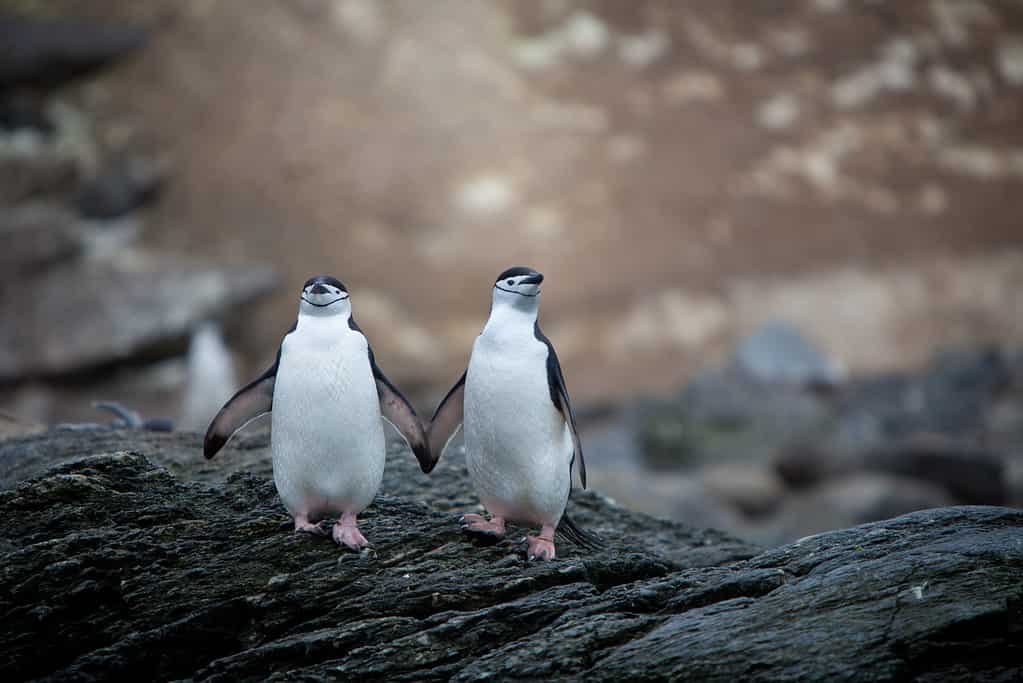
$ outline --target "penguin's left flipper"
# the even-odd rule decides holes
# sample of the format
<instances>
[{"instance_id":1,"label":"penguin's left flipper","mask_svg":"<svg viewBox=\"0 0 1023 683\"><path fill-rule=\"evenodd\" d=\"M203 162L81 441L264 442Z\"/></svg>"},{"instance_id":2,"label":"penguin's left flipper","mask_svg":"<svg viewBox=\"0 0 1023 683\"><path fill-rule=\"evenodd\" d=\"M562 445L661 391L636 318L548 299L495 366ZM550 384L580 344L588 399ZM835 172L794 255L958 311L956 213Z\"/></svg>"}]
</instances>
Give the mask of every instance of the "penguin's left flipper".
<instances>
[{"instance_id":1,"label":"penguin's left flipper","mask_svg":"<svg viewBox=\"0 0 1023 683\"><path fill-rule=\"evenodd\" d=\"M262 375L241 389L224 405L211 422L204 439L204 456L208 459L213 458L232 436L236 432L255 419L269 413L272 407L273 393L280 355L278 352L278 360Z\"/></svg>"},{"instance_id":2,"label":"penguin's left flipper","mask_svg":"<svg viewBox=\"0 0 1023 683\"><path fill-rule=\"evenodd\" d=\"M429 473L436 464L436 459L432 456L423 426L411 405L401 392L391 383L376 364L370 350L370 359L378 393L382 417L398 431L414 454L423 472Z\"/></svg>"},{"instance_id":3,"label":"penguin's left flipper","mask_svg":"<svg viewBox=\"0 0 1023 683\"><path fill-rule=\"evenodd\" d=\"M546 364L550 397L555 407L561 414L571 430L574 448L572 459L570 463L570 471L578 458L580 479L583 488L586 489L586 471L582 448L570 401L560 363L552 343L541 331L538 322L534 326L534 336L548 347L548 355Z\"/></svg>"},{"instance_id":4,"label":"penguin's left flipper","mask_svg":"<svg viewBox=\"0 0 1023 683\"><path fill-rule=\"evenodd\" d=\"M368 357L378 394L381 416L398 431L415 456L423 472L430 472L436 464L436 459L432 456L423 426L411 404L400 391L384 374L376 362L374 353L367 337L367 347ZM349 317L349 328L366 336L353 317Z\"/></svg>"},{"instance_id":5,"label":"penguin's left flipper","mask_svg":"<svg viewBox=\"0 0 1023 683\"><path fill-rule=\"evenodd\" d=\"M448 392L437 408L430 422L427 432L429 445L438 460L448 444L462 424L464 412L463 405L467 370Z\"/></svg>"}]
</instances>

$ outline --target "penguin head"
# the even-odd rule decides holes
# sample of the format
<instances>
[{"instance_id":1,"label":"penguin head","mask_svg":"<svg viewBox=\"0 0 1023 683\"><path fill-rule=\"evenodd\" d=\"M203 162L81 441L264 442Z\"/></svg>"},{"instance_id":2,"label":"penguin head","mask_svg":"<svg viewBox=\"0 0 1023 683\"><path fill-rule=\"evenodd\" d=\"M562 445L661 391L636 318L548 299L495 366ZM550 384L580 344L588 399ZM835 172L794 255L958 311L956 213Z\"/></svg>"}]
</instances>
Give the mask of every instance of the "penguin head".
<instances>
[{"instance_id":1,"label":"penguin head","mask_svg":"<svg viewBox=\"0 0 1023 683\"><path fill-rule=\"evenodd\" d=\"M506 270L500 274L494 285L493 296L494 302L503 302L510 303L518 307L532 307L537 304L543 280L543 275L530 267L517 266Z\"/></svg>"},{"instance_id":2,"label":"penguin head","mask_svg":"<svg viewBox=\"0 0 1023 683\"><path fill-rule=\"evenodd\" d=\"M308 314L325 315L350 314L351 309L348 290L342 282L331 276L321 275L308 279L303 286L301 296L300 312Z\"/></svg>"}]
</instances>

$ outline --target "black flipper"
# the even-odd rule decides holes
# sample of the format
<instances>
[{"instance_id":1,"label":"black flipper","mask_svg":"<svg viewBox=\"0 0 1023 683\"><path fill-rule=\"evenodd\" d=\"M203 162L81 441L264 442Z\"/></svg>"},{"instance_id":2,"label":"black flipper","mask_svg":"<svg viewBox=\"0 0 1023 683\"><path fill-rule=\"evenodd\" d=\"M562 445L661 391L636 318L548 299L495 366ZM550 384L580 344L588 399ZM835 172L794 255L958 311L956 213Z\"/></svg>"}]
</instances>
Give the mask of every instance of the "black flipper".
<instances>
[{"instance_id":1,"label":"black flipper","mask_svg":"<svg viewBox=\"0 0 1023 683\"><path fill-rule=\"evenodd\" d=\"M431 451L435 456L439 460L448 443L455 434L463 421L464 390L467 372L466 370L448 392L435 411L427 431L429 446Z\"/></svg>"},{"instance_id":2,"label":"black flipper","mask_svg":"<svg viewBox=\"0 0 1023 683\"><path fill-rule=\"evenodd\" d=\"M551 399L555 406L561 413L572 432L574 447L573 455L570 465L570 473L578 457L579 464L580 480L584 489L586 488L586 471L582 447L560 363L553 345L541 330L537 321L534 327L534 336L548 347L547 368L548 382ZM555 532L580 547L593 550L603 547L604 542L598 535L584 530L577 526L565 510ZM571 484L569 490L569 498L571 494Z\"/></svg>"},{"instance_id":3,"label":"black flipper","mask_svg":"<svg viewBox=\"0 0 1023 683\"><path fill-rule=\"evenodd\" d=\"M548 347L547 368L548 382L551 400L569 425L573 436L574 448L570 469L578 458L579 464L580 480L584 489L586 488L586 472L583 452L560 363L552 343L542 332L537 321L534 327L534 336Z\"/></svg>"},{"instance_id":4,"label":"black flipper","mask_svg":"<svg viewBox=\"0 0 1023 683\"><path fill-rule=\"evenodd\" d=\"M428 473L435 467L436 459L432 455L422 423L408 400L400 391L383 373L377 364L371 347L367 338L368 355L373 375L376 382L382 417L395 427L413 452L423 472ZM351 316L349 320L350 328L366 336Z\"/></svg>"},{"instance_id":5,"label":"black flipper","mask_svg":"<svg viewBox=\"0 0 1023 683\"><path fill-rule=\"evenodd\" d=\"M259 377L239 390L220 410L209 425L204 441L204 456L208 459L213 458L235 433L256 418L271 412L274 386L280 358L280 349L275 361L271 367Z\"/></svg>"}]
</instances>

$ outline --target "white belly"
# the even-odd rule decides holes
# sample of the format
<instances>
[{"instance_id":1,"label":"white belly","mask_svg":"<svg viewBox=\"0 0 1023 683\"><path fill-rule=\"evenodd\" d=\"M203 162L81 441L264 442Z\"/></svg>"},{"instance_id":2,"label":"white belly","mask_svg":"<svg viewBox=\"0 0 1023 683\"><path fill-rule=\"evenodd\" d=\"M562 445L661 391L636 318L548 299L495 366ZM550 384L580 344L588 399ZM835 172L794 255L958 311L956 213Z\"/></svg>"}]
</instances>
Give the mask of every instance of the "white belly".
<instances>
[{"instance_id":1,"label":"white belly","mask_svg":"<svg viewBox=\"0 0 1023 683\"><path fill-rule=\"evenodd\" d=\"M569 464L572 452L571 432L550 399L546 368L546 347L538 341L523 339L522 343L491 344L481 336L474 346L465 385L463 424L468 471L481 503L493 514L524 523L557 525L564 511L571 485Z\"/></svg>"},{"instance_id":2,"label":"white belly","mask_svg":"<svg viewBox=\"0 0 1023 683\"><path fill-rule=\"evenodd\" d=\"M358 333L318 334L300 329L285 337L274 391L271 445L275 483L282 501L292 515L304 514L316 519L327 515L361 511L370 504L379 488L385 464L385 440L376 388L369 362L365 340Z\"/></svg>"}]
</instances>

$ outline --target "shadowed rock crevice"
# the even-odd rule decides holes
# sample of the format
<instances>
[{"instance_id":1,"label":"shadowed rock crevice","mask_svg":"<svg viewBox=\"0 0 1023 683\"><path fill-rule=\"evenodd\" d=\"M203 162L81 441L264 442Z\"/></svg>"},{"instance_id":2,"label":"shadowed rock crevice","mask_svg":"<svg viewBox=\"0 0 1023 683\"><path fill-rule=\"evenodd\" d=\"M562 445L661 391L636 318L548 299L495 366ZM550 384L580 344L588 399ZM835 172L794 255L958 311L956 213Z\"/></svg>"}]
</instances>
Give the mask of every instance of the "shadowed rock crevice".
<instances>
[{"instance_id":1,"label":"shadowed rock crevice","mask_svg":"<svg viewBox=\"0 0 1023 683\"><path fill-rule=\"evenodd\" d=\"M472 507L460 458L445 458L431 478L420 475L408 453L391 454L382 492L360 521L374 552L344 553L328 540L293 534L269 478L265 435L248 435L211 463L200 459L197 435L95 431L76 434L75 461L59 463L69 438L60 431L1 443L7 488L0 493L0 610L6 627L0 637L0 665L11 680L109 678L212 680L343 679L408 681L560 678L575 680L694 678L713 680L960 678L982 676L1009 680L1021 658L1020 577L1023 572L1023 513L1001 508L945 508L821 535L763 553L719 532L696 530L629 512L589 491L573 497L573 517L608 540L606 549L590 553L563 542L557 562L526 564L518 527L502 543L477 545L459 532L455 513Z\"/></svg>"}]
</instances>

